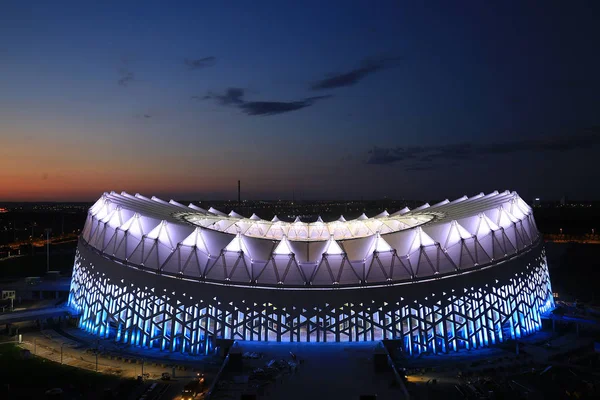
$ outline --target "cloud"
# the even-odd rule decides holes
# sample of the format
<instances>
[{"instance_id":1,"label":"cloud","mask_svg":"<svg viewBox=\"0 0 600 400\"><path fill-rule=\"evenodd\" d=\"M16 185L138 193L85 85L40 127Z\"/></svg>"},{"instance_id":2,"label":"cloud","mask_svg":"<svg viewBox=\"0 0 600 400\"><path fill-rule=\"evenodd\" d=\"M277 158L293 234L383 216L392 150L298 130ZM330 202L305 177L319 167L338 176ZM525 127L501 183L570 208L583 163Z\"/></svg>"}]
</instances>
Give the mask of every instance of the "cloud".
<instances>
[{"instance_id":1,"label":"cloud","mask_svg":"<svg viewBox=\"0 0 600 400\"><path fill-rule=\"evenodd\" d=\"M380 165L399 163L404 163L408 170L421 170L425 168L444 167L451 163L455 166L459 161L472 160L480 157L511 154L521 152L565 152L580 149L585 149L600 145L600 128L593 128L573 136L568 135L551 137L540 139L528 139L509 142L502 142L487 144L477 144L465 143L437 146L402 146L389 148L373 147L368 153L367 164Z\"/></svg>"},{"instance_id":2,"label":"cloud","mask_svg":"<svg viewBox=\"0 0 600 400\"><path fill-rule=\"evenodd\" d=\"M190 69L196 70L198 69L202 69L208 67L214 66L216 62L216 57L212 56L208 56L210 57L206 57L197 59L186 59L184 60L184 64Z\"/></svg>"},{"instance_id":3,"label":"cloud","mask_svg":"<svg viewBox=\"0 0 600 400\"><path fill-rule=\"evenodd\" d=\"M330 95L309 97L304 99L290 102L274 101L248 101L244 100L245 94L245 89L239 88L229 88L222 94L218 94L210 92L201 98L198 96L192 96L193 99L200 100L205 100L210 99L214 100L219 104L225 106L233 106L238 108L247 115L256 116L266 116L275 115L298 110L311 106L317 101L331 97Z\"/></svg>"},{"instance_id":4,"label":"cloud","mask_svg":"<svg viewBox=\"0 0 600 400\"><path fill-rule=\"evenodd\" d=\"M434 170L435 168L434 166L428 165L424 165L418 164L416 165L411 165L406 167L405 170L408 171L425 171Z\"/></svg>"},{"instance_id":5,"label":"cloud","mask_svg":"<svg viewBox=\"0 0 600 400\"><path fill-rule=\"evenodd\" d=\"M121 68L120 70L119 68L119 73L120 77L117 82L119 85L125 87L135 80L135 76L134 73L129 70L125 68Z\"/></svg>"},{"instance_id":6,"label":"cloud","mask_svg":"<svg viewBox=\"0 0 600 400\"><path fill-rule=\"evenodd\" d=\"M384 68L395 66L397 61L402 59L398 57L389 58L367 59L363 61L361 66L352 70L345 72L332 75L315 82L310 86L311 90L320 90L333 89L348 86L353 86L366 77Z\"/></svg>"},{"instance_id":7,"label":"cloud","mask_svg":"<svg viewBox=\"0 0 600 400\"><path fill-rule=\"evenodd\" d=\"M262 101L250 102L246 102L240 105L240 108L249 115L274 115L298 110L313 105L316 101L332 97L329 95L323 96L310 97L299 101L287 102Z\"/></svg>"},{"instance_id":8,"label":"cloud","mask_svg":"<svg viewBox=\"0 0 600 400\"><path fill-rule=\"evenodd\" d=\"M241 88L229 88L222 94L217 94L210 92L202 98L205 99L212 99L216 100L218 104L225 105L240 105L244 103L243 98L245 94L245 90Z\"/></svg>"}]
</instances>

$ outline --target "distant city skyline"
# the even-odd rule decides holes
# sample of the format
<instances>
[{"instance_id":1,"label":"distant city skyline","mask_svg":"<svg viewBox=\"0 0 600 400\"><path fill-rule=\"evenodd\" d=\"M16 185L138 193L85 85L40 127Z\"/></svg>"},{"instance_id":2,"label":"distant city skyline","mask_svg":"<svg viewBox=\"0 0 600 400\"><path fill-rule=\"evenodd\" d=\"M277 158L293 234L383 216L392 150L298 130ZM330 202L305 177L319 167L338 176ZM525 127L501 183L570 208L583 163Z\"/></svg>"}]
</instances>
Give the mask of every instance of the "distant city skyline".
<instances>
[{"instance_id":1,"label":"distant city skyline","mask_svg":"<svg viewBox=\"0 0 600 400\"><path fill-rule=\"evenodd\" d=\"M386 1L376 3L303 2L301 7L286 2L180 3L175 7L155 2L140 4L121 2L83 3L9 0L0 6L0 201L93 201L106 190L180 199L237 199L237 179L242 181L242 198L251 199L333 199L450 199L482 192L516 190L523 198L600 200L600 168L596 165L600 146L600 53L599 3L593 2L528 4L517 1L461 5L445 2L421 3Z\"/></svg>"}]
</instances>

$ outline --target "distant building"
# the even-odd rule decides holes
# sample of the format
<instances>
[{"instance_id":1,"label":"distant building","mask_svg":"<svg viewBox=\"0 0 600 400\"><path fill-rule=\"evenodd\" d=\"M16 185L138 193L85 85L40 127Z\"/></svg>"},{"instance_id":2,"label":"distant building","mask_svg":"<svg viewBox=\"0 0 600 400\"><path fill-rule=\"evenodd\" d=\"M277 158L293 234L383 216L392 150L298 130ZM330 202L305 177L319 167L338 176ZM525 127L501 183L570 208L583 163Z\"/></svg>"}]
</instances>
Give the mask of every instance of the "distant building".
<instances>
[{"instance_id":1,"label":"distant building","mask_svg":"<svg viewBox=\"0 0 600 400\"><path fill-rule=\"evenodd\" d=\"M0 283L2 299L9 298L24 300L32 300L55 299L66 298L69 292L70 283L70 279L65 277L57 278L53 278L49 280L38 277L28 277L19 281L8 283Z\"/></svg>"},{"instance_id":2,"label":"distant building","mask_svg":"<svg viewBox=\"0 0 600 400\"><path fill-rule=\"evenodd\" d=\"M15 299L16 297L16 291L14 290L2 290L1 293L1 298L2 300L9 299Z\"/></svg>"},{"instance_id":3,"label":"distant building","mask_svg":"<svg viewBox=\"0 0 600 400\"><path fill-rule=\"evenodd\" d=\"M566 196L562 196L560 200L560 204L561 206L565 206L567 204L567 200Z\"/></svg>"},{"instance_id":4,"label":"distant building","mask_svg":"<svg viewBox=\"0 0 600 400\"><path fill-rule=\"evenodd\" d=\"M541 199L539 197L535 197L532 203L532 205L535 207L539 207L541 203Z\"/></svg>"}]
</instances>

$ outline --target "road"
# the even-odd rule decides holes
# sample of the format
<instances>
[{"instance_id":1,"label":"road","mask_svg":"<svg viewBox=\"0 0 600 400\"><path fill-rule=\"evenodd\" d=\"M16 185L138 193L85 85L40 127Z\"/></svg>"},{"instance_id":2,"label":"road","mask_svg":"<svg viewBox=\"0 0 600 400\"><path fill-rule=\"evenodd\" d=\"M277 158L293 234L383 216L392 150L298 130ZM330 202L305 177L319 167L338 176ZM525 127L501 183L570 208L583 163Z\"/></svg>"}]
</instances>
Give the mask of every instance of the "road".
<instances>
[{"instance_id":1,"label":"road","mask_svg":"<svg viewBox=\"0 0 600 400\"><path fill-rule=\"evenodd\" d=\"M0 325L33 320L65 316L72 314L74 311L66 307L49 307L47 308L40 308L24 310L19 310L0 314Z\"/></svg>"}]
</instances>

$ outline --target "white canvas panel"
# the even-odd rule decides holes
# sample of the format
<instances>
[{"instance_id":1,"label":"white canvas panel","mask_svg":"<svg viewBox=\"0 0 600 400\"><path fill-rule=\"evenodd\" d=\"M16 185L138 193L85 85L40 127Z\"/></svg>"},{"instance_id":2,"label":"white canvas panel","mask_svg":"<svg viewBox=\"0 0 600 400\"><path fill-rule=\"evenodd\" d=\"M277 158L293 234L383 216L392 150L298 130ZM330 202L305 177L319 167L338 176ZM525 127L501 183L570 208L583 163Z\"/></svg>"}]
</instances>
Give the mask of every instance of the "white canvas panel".
<instances>
[{"instance_id":1,"label":"white canvas panel","mask_svg":"<svg viewBox=\"0 0 600 400\"><path fill-rule=\"evenodd\" d=\"M335 280L333 274L329 265L325 258L323 258L316 268L314 273L311 279L311 285L331 285Z\"/></svg>"},{"instance_id":2,"label":"white canvas panel","mask_svg":"<svg viewBox=\"0 0 600 400\"><path fill-rule=\"evenodd\" d=\"M286 231L281 223L276 223L272 225L271 225L266 235L270 237L272 237L276 239L280 239L284 237L286 233Z\"/></svg>"},{"instance_id":3,"label":"white canvas panel","mask_svg":"<svg viewBox=\"0 0 600 400\"><path fill-rule=\"evenodd\" d=\"M166 260L174 250L159 241L153 240L152 246L148 247L147 244L144 248L145 252L144 257L144 266L154 269L158 269ZM149 242L150 238L145 241Z\"/></svg>"},{"instance_id":4,"label":"white canvas panel","mask_svg":"<svg viewBox=\"0 0 600 400\"><path fill-rule=\"evenodd\" d=\"M415 230L407 230L398 232L385 235L382 236L386 242L396 250L398 255L403 256L409 254L411 247L415 241L417 234Z\"/></svg>"},{"instance_id":5,"label":"white canvas panel","mask_svg":"<svg viewBox=\"0 0 600 400\"><path fill-rule=\"evenodd\" d=\"M473 235L477 234L479 228L480 228L481 219L478 215L475 215L471 216L458 219L457 222L467 231L471 234Z\"/></svg>"},{"instance_id":6,"label":"white canvas panel","mask_svg":"<svg viewBox=\"0 0 600 400\"><path fill-rule=\"evenodd\" d=\"M327 239L329 236L329 232L326 225L322 222L316 222L308 225L308 237L312 239Z\"/></svg>"},{"instance_id":7,"label":"white canvas panel","mask_svg":"<svg viewBox=\"0 0 600 400\"><path fill-rule=\"evenodd\" d=\"M138 221L142 231L145 235L149 233L158 226L161 222L161 220L155 218L151 218L146 216L141 215L138 219Z\"/></svg>"},{"instance_id":8,"label":"white canvas panel","mask_svg":"<svg viewBox=\"0 0 600 400\"><path fill-rule=\"evenodd\" d=\"M475 243L474 239L469 239L461 242L461 250L459 263L456 264L459 269L467 269L472 267L477 261L475 250Z\"/></svg>"},{"instance_id":9,"label":"white canvas panel","mask_svg":"<svg viewBox=\"0 0 600 400\"><path fill-rule=\"evenodd\" d=\"M215 259L211 259L208 264L208 267L205 273L206 278L209 279L224 281L228 278L228 272L225 266L224 260L223 256L219 256Z\"/></svg>"},{"instance_id":10,"label":"white canvas panel","mask_svg":"<svg viewBox=\"0 0 600 400\"><path fill-rule=\"evenodd\" d=\"M209 255L217 257L216 256L220 255L222 250L231 242L234 237L233 235L222 233L206 229L202 231L202 235L205 243L209 251Z\"/></svg>"},{"instance_id":11,"label":"white canvas panel","mask_svg":"<svg viewBox=\"0 0 600 400\"><path fill-rule=\"evenodd\" d=\"M242 236L242 240L248 250L250 258L254 261L268 261L275 246L274 242L270 240L253 238L245 236Z\"/></svg>"},{"instance_id":12,"label":"white canvas panel","mask_svg":"<svg viewBox=\"0 0 600 400\"><path fill-rule=\"evenodd\" d=\"M494 255L494 237L492 232L491 232L486 235L482 236L478 236L477 239L479 243L483 249L490 257L491 258L495 258Z\"/></svg>"},{"instance_id":13,"label":"white canvas panel","mask_svg":"<svg viewBox=\"0 0 600 400\"><path fill-rule=\"evenodd\" d=\"M303 263L309 261L309 255L308 242L305 242L288 240L288 244L298 263Z\"/></svg>"},{"instance_id":14,"label":"white canvas panel","mask_svg":"<svg viewBox=\"0 0 600 400\"><path fill-rule=\"evenodd\" d=\"M90 235L91 234L93 215L89 211L86 218L86 221L81 235L85 241L89 243Z\"/></svg>"},{"instance_id":15,"label":"white canvas panel","mask_svg":"<svg viewBox=\"0 0 600 400\"><path fill-rule=\"evenodd\" d=\"M379 252L378 255L379 260L381 263L385 272L386 277L392 279L393 273L393 264L398 264L399 260L398 259L393 252Z\"/></svg>"},{"instance_id":16,"label":"white canvas panel","mask_svg":"<svg viewBox=\"0 0 600 400\"><path fill-rule=\"evenodd\" d=\"M423 227L423 231L433 239L438 242L443 246L441 247L447 247L454 243L452 242L447 244L448 238L452 224L451 222L445 222L447 223L429 224Z\"/></svg>"},{"instance_id":17,"label":"white canvas panel","mask_svg":"<svg viewBox=\"0 0 600 400\"><path fill-rule=\"evenodd\" d=\"M140 240L144 234L140 221L141 217L138 213L136 213L120 227L120 229L127 232L128 236Z\"/></svg>"},{"instance_id":18,"label":"white canvas panel","mask_svg":"<svg viewBox=\"0 0 600 400\"><path fill-rule=\"evenodd\" d=\"M306 279L310 279L310 277L312 277L317 266L317 264L315 263L299 263L300 269L301 270L303 275Z\"/></svg>"},{"instance_id":19,"label":"white canvas panel","mask_svg":"<svg viewBox=\"0 0 600 400\"><path fill-rule=\"evenodd\" d=\"M208 250L205 245L201 233L201 227L200 229L199 227L194 229L194 231L189 234L185 239L181 241L181 244L185 246L192 247L197 246L201 248L208 254Z\"/></svg>"},{"instance_id":20,"label":"white canvas panel","mask_svg":"<svg viewBox=\"0 0 600 400\"><path fill-rule=\"evenodd\" d=\"M280 278L284 284L293 285L304 285L306 282L305 276L302 271L295 259L288 256L275 256L274 259L276 263L278 269L278 273Z\"/></svg>"},{"instance_id":21,"label":"white canvas panel","mask_svg":"<svg viewBox=\"0 0 600 400\"><path fill-rule=\"evenodd\" d=\"M359 284L361 280L361 275L359 275L351 263L345 258L340 264L338 270L338 274L336 278L339 284ZM361 273L362 271L362 262L361 264Z\"/></svg>"},{"instance_id":22,"label":"white canvas panel","mask_svg":"<svg viewBox=\"0 0 600 400\"><path fill-rule=\"evenodd\" d=\"M411 279L414 272L411 267L410 262L406 259L395 256L393 264L391 268L391 276L393 281L404 280Z\"/></svg>"},{"instance_id":23,"label":"white canvas panel","mask_svg":"<svg viewBox=\"0 0 600 400\"><path fill-rule=\"evenodd\" d=\"M387 253L394 252L394 249L378 234L376 234L373 239L367 255L372 256L375 252L383 254L383 253Z\"/></svg>"},{"instance_id":24,"label":"white canvas panel","mask_svg":"<svg viewBox=\"0 0 600 400\"><path fill-rule=\"evenodd\" d=\"M452 245L447 248L445 253L447 257L451 259L455 266L459 267L460 266L462 250L463 245L462 241L461 241Z\"/></svg>"},{"instance_id":25,"label":"white canvas panel","mask_svg":"<svg viewBox=\"0 0 600 400\"><path fill-rule=\"evenodd\" d=\"M438 261L438 266L437 266L440 274L444 274L453 272L457 269L456 265L450 255L446 252L440 250L439 254L437 255L439 256Z\"/></svg>"},{"instance_id":26,"label":"white canvas panel","mask_svg":"<svg viewBox=\"0 0 600 400\"><path fill-rule=\"evenodd\" d=\"M249 283L251 280L251 275L249 259L241 255L237 255L227 253L226 252L224 256L227 268L227 273L229 274L229 278L232 282Z\"/></svg>"},{"instance_id":27,"label":"white canvas panel","mask_svg":"<svg viewBox=\"0 0 600 400\"><path fill-rule=\"evenodd\" d=\"M331 271L333 280L332 279L332 283L339 283L338 278L340 274L340 270L344 264L348 263L345 256L343 255L331 255L327 256L327 262Z\"/></svg>"},{"instance_id":28,"label":"white canvas panel","mask_svg":"<svg viewBox=\"0 0 600 400\"><path fill-rule=\"evenodd\" d=\"M186 261L182 260L182 270L185 275L196 276L203 276L209 264L209 259L207 254L202 251L198 248L194 248L191 253L190 257Z\"/></svg>"},{"instance_id":29,"label":"white canvas panel","mask_svg":"<svg viewBox=\"0 0 600 400\"><path fill-rule=\"evenodd\" d=\"M188 236L194 232L195 228L191 226L186 225L182 225L174 223L167 223L167 230L173 244L175 247L179 243L185 240Z\"/></svg>"},{"instance_id":30,"label":"white canvas panel","mask_svg":"<svg viewBox=\"0 0 600 400\"><path fill-rule=\"evenodd\" d=\"M277 269L277 263L273 258L266 263L255 263L252 267L254 276L253 278L260 284L276 284L282 281L279 275L279 271ZM287 261L283 259L284 267L287 265Z\"/></svg>"},{"instance_id":31,"label":"white canvas panel","mask_svg":"<svg viewBox=\"0 0 600 400\"><path fill-rule=\"evenodd\" d=\"M517 237L516 230L514 224L512 224L505 228L504 229L504 230L506 250L508 254L512 254L516 252L517 250Z\"/></svg>"},{"instance_id":32,"label":"white canvas panel","mask_svg":"<svg viewBox=\"0 0 600 400\"><path fill-rule=\"evenodd\" d=\"M380 263L379 258L375 256L371 256L367 258L365 263L366 273L366 282L369 283L383 282L387 280L388 276L386 271L384 269L383 263Z\"/></svg>"},{"instance_id":33,"label":"white canvas panel","mask_svg":"<svg viewBox=\"0 0 600 400\"><path fill-rule=\"evenodd\" d=\"M410 259L412 265L416 266L415 270L416 276L426 276L435 274L437 272L438 246L434 245L430 245L421 248L419 250L412 253Z\"/></svg>"},{"instance_id":34,"label":"white canvas panel","mask_svg":"<svg viewBox=\"0 0 600 400\"><path fill-rule=\"evenodd\" d=\"M130 253L126 257L128 261L136 265L143 265L144 257L144 249L145 245L152 246L154 241L142 239L137 242L137 244ZM128 237L126 241L127 243L127 248L131 247L133 241L131 237Z\"/></svg>"}]
</instances>

